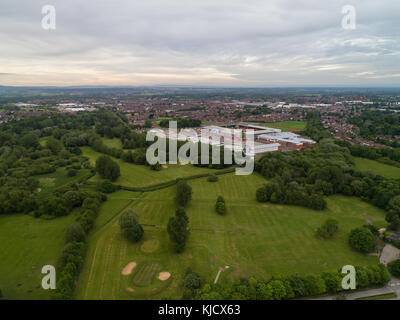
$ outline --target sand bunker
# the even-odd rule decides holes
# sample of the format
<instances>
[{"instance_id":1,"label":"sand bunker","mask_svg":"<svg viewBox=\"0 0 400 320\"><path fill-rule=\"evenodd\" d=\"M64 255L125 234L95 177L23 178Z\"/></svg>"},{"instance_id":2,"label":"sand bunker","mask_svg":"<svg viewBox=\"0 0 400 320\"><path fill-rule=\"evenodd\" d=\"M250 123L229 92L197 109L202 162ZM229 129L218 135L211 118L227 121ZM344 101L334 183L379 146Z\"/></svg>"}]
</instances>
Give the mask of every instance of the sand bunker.
<instances>
[{"instance_id":1,"label":"sand bunker","mask_svg":"<svg viewBox=\"0 0 400 320\"><path fill-rule=\"evenodd\" d=\"M127 290L125 291L131 292L131 293L135 291L133 288L129 287L125 289Z\"/></svg>"},{"instance_id":2,"label":"sand bunker","mask_svg":"<svg viewBox=\"0 0 400 320\"><path fill-rule=\"evenodd\" d=\"M171 274L168 272L160 272L158 278L160 280L164 281L170 278Z\"/></svg>"},{"instance_id":3,"label":"sand bunker","mask_svg":"<svg viewBox=\"0 0 400 320\"><path fill-rule=\"evenodd\" d=\"M131 262L127 264L122 271L122 275L129 275L131 274L133 270L136 266L137 265L136 262Z\"/></svg>"},{"instance_id":4,"label":"sand bunker","mask_svg":"<svg viewBox=\"0 0 400 320\"><path fill-rule=\"evenodd\" d=\"M169 167L166 165L162 165L162 168L167 169Z\"/></svg>"}]
</instances>

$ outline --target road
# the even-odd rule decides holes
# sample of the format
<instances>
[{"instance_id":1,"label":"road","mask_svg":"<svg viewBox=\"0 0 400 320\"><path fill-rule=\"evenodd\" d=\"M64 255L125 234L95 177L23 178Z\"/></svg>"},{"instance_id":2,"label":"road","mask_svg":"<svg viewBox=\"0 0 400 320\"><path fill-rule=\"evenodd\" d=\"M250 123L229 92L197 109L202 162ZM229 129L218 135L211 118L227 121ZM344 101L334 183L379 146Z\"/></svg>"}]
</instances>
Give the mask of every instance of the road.
<instances>
[{"instance_id":1,"label":"road","mask_svg":"<svg viewBox=\"0 0 400 320\"><path fill-rule=\"evenodd\" d=\"M397 294L397 298L389 299L392 300L400 300L400 279L394 278L392 278L390 282L385 286L381 288L371 289L353 292L347 293L343 293L347 300L354 300L371 296L388 294L392 293L396 293ZM336 300L337 295L334 295L330 296L326 296L310 299L313 300Z\"/></svg>"}]
</instances>

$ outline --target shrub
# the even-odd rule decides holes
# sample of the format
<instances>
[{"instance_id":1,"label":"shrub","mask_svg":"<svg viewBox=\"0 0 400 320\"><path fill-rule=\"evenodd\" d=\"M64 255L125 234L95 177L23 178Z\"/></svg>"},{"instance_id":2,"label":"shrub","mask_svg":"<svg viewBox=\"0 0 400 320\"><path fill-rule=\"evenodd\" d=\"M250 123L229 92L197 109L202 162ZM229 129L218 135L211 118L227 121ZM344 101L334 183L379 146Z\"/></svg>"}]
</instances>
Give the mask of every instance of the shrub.
<instances>
[{"instance_id":1,"label":"shrub","mask_svg":"<svg viewBox=\"0 0 400 320\"><path fill-rule=\"evenodd\" d=\"M361 227L363 228L357 228L352 230L350 234L349 240L350 246L354 249L364 253L369 253L374 251L376 247L376 238L369 229L365 228Z\"/></svg>"},{"instance_id":2,"label":"shrub","mask_svg":"<svg viewBox=\"0 0 400 320\"><path fill-rule=\"evenodd\" d=\"M218 181L218 177L214 174L210 174L207 179L208 182L216 182Z\"/></svg>"},{"instance_id":3,"label":"shrub","mask_svg":"<svg viewBox=\"0 0 400 320\"><path fill-rule=\"evenodd\" d=\"M201 287L201 283L202 283L200 275L194 272L188 272L184 280L184 287L191 290L198 289Z\"/></svg>"},{"instance_id":4,"label":"shrub","mask_svg":"<svg viewBox=\"0 0 400 320\"><path fill-rule=\"evenodd\" d=\"M396 259L398 260L393 261L390 263L389 263L388 267L391 274L396 277L400 277L400 259Z\"/></svg>"},{"instance_id":5,"label":"shrub","mask_svg":"<svg viewBox=\"0 0 400 320\"><path fill-rule=\"evenodd\" d=\"M66 243L75 242L84 242L85 238L85 232L81 225L78 223L72 223L74 224L70 224L67 228L66 235Z\"/></svg>"},{"instance_id":6,"label":"shrub","mask_svg":"<svg viewBox=\"0 0 400 320\"><path fill-rule=\"evenodd\" d=\"M71 168L67 170L67 176L69 177L73 177L77 175L77 170L72 168Z\"/></svg>"},{"instance_id":7,"label":"shrub","mask_svg":"<svg viewBox=\"0 0 400 320\"><path fill-rule=\"evenodd\" d=\"M115 185L114 186L110 180L107 179L97 183L96 188L97 191L105 193L111 193L116 191L117 189L117 188Z\"/></svg>"},{"instance_id":8,"label":"shrub","mask_svg":"<svg viewBox=\"0 0 400 320\"><path fill-rule=\"evenodd\" d=\"M334 219L330 218L331 219L327 219L323 225L317 229L316 235L321 238L327 239L328 238L332 238L334 234L338 231L338 221Z\"/></svg>"}]
</instances>

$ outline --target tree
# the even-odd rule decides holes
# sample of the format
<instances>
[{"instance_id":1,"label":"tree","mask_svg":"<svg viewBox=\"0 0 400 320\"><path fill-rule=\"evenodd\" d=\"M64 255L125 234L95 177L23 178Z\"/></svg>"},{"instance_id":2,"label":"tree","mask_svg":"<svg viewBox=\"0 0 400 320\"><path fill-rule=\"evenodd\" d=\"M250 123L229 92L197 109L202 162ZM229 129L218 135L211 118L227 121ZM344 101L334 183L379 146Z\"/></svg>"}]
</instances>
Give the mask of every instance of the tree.
<instances>
[{"instance_id":1,"label":"tree","mask_svg":"<svg viewBox=\"0 0 400 320\"><path fill-rule=\"evenodd\" d=\"M136 242L140 241L143 236L144 232L143 227L139 224L137 224L133 226L127 229L126 229L125 233L127 238L133 242Z\"/></svg>"},{"instance_id":2,"label":"tree","mask_svg":"<svg viewBox=\"0 0 400 320\"><path fill-rule=\"evenodd\" d=\"M37 135L32 133L28 133L21 137L19 141L20 145L21 145L27 149L31 148L35 148L39 146L39 139Z\"/></svg>"},{"instance_id":3,"label":"tree","mask_svg":"<svg viewBox=\"0 0 400 320\"><path fill-rule=\"evenodd\" d=\"M396 277L400 277L400 259L397 259L397 260L390 262L388 266L389 270L392 275Z\"/></svg>"},{"instance_id":4,"label":"tree","mask_svg":"<svg viewBox=\"0 0 400 320\"><path fill-rule=\"evenodd\" d=\"M112 181L115 181L120 175L120 166L109 157L104 155L101 155L96 161L96 170L100 175L103 178L108 179Z\"/></svg>"},{"instance_id":5,"label":"tree","mask_svg":"<svg viewBox=\"0 0 400 320\"><path fill-rule=\"evenodd\" d=\"M322 195L318 194L311 194L309 198L308 206L311 208L315 210L324 210L326 207L326 202Z\"/></svg>"},{"instance_id":6,"label":"tree","mask_svg":"<svg viewBox=\"0 0 400 320\"><path fill-rule=\"evenodd\" d=\"M66 243L75 242L84 242L85 240L85 232L82 227L79 223L73 223L68 226L66 232Z\"/></svg>"},{"instance_id":7,"label":"tree","mask_svg":"<svg viewBox=\"0 0 400 320\"><path fill-rule=\"evenodd\" d=\"M167 230L171 240L174 244L174 248L177 253L183 252L185 245L190 233L188 226L189 219L184 211L181 208L176 211L176 215L170 218L167 226Z\"/></svg>"},{"instance_id":8,"label":"tree","mask_svg":"<svg viewBox=\"0 0 400 320\"><path fill-rule=\"evenodd\" d=\"M281 280L272 280L267 284L266 288L269 297L268 298L272 300L280 300L284 299L286 295L286 291L285 286Z\"/></svg>"},{"instance_id":9,"label":"tree","mask_svg":"<svg viewBox=\"0 0 400 320\"><path fill-rule=\"evenodd\" d=\"M96 190L105 193L111 193L117 190L117 187L113 185L111 181L107 179L102 181L101 181L97 183L96 188Z\"/></svg>"},{"instance_id":10,"label":"tree","mask_svg":"<svg viewBox=\"0 0 400 320\"><path fill-rule=\"evenodd\" d=\"M125 237L134 242L138 242L143 236L144 232L143 228L138 222L138 216L136 212L135 212L131 209L127 209L125 210L124 210L119 219L120 230Z\"/></svg>"},{"instance_id":11,"label":"tree","mask_svg":"<svg viewBox=\"0 0 400 320\"><path fill-rule=\"evenodd\" d=\"M326 292L326 288L324 280L319 276L309 275L304 278L304 281L306 289L309 295L314 296L312 295L317 295L322 294Z\"/></svg>"},{"instance_id":12,"label":"tree","mask_svg":"<svg viewBox=\"0 0 400 320\"><path fill-rule=\"evenodd\" d=\"M177 185L176 201L180 206L185 207L189 201L192 197L192 188L188 185L186 181L182 180L180 180Z\"/></svg>"},{"instance_id":13,"label":"tree","mask_svg":"<svg viewBox=\"0 0 400 320\"><path fill-rule=\"evenodd\" d=\"M201 287L201 283L202 283L200 275L194 272L188 272L185 277L184 282L184 287L191 290L198 289Z\"/></svg>"},{"instance_id":14,"label":"tree","mask_svg":"<svg viewBox=\"0 0 400 320\"><path fill-rule=\"evenodd\" d=\"M318 228L316 233L317 237L324 238L324 239L331 238L332 238L339 228L338 225L338 221L334 219L330 218L325 221L325 222L322 226Z\"/></svg>"},{"instance_id":15,"label":"tree","mask_svg":"<svg viewBox=\"0 0 400 320\"><path fill-rule=\"evenodd\" d=\"M128 229L132 227L137 224L138 224L138 214L131 209L127 209L123 211L119 219L119 223L121 231L124 232Z\"/></svg>"},{"instance_id":16,"label":"tree","mask_svg":"<svg viewBox=\"0 0 400 320\"><path fill-rule=\"evenodd\" d=\"M376 238L369 229L362 227L361 228L357 228L352 230L350 234L349 240L350 246L354 249L364 253L369 253L374 251L376 247Z\"/></svg>"},{"instance_id":17,"label":"tree","mask_svg":"<svg viewBox=\"0 0 400 320\"><path fill-rule=\"evenodd\" d=\"M327 292L331 293L335 293L341 290L341 280L342 280L338 272L324 272L321 276L325 283L326 288Z\"/></svg>"},{"instance_id":18,"label":"tree","mask_svg":"<svg viewBox=\"0 0 400 320\"><path fill-rule=\"evenodd\" d=\"M52 137L50 137L46 142L46 147L51 150L52 153L56 155L57 154L63 149L63 147L62 143L58 140Z\"/></svg>"},{"instance_id":19,"label":"tree","mask_svg":"<svg viewBox=\"0 0 400 320\"><path fill-rule=\"evenodd\" d=\"M226 204L224 198L221 196L220 195L217 199L215 209L216 207L216 212L221 215L225 214L226 212Z\"/></svg>"}]
</instances>

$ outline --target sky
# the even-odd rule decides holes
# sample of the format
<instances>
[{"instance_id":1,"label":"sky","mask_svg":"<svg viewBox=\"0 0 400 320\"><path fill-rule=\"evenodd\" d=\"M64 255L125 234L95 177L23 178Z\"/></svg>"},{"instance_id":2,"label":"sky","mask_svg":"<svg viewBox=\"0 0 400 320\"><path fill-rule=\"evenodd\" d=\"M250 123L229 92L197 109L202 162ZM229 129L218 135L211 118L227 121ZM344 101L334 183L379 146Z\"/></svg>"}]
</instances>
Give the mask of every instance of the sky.
<instances>
[{"instance_id":1,"label":"sky","mask_svg":"<svg viewBox=\"0 0 400 320\"><path fill-rule=\"evenodd\" d=\"M240 0L34 0L0 0L0 85L30 86L111 85L115 86L172 85L251 87L278 86L400 86L400 0ZM346 14L341 13L344 5L353 5L356 14L355 29L343 28L342 21ZM46 4L55 7L55 29L44 29L41 21L50 22L42 9Z\"/></svg>"}]
</instances>

